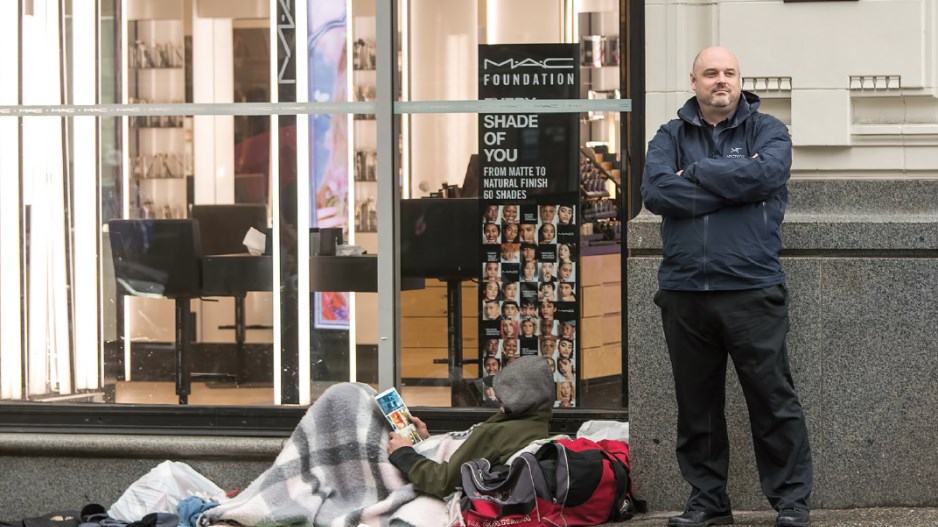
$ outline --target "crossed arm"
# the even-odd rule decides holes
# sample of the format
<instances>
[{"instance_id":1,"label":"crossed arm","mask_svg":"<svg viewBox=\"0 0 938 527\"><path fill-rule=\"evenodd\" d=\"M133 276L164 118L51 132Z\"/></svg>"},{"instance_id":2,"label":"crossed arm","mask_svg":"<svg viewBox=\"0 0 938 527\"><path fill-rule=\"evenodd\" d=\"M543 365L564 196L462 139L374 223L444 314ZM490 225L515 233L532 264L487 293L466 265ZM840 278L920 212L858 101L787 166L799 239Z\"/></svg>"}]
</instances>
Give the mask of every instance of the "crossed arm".
<instances>
[{"instance_id":1,"label":"crossed arm","mask_svg":"<svg viewBox=\"0 0 938 527\"><path fill-rule=\"evenodd\" d=\"M644 204L651 212L667 217L690 218L712 213L724 207L763 201L770 197L786 184L790 176L791 156L791 142L784 124L766 115L760 120L753 154L749 157L736 159L716 158L704 158L685 166L680 166L679 149L673 137L663 125L649 145L641 191Z\"/></svg>"}]
</instances>

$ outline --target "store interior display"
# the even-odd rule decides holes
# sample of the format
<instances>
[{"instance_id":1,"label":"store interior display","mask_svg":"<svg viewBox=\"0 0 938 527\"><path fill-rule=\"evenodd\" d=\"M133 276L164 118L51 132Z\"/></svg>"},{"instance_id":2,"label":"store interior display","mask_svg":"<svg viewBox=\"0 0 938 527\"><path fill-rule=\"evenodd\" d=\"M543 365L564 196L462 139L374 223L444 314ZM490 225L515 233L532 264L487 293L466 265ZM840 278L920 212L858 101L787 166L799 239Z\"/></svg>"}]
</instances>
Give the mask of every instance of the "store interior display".
<instances>
[{"instance_id":1,"label":"store interior display","mask_svg":"<svg viewBox=\"0 0 938 527\"><path fill-rule=\"evenodd\" d=\"M373 114L358 114L353 119L349 146L354 152L353 170L354 192L349 200L354 200L355 232L360 233L377 233L377 129ZM347 39L347 47L352 51L351 98L356 101L371 101L375 100L376 72L375 41L375 17L369 14L353 16ZM353 4L353 14L357 7Z\"/></svg>"},{"instance_id":2,"label":"store interior display","mask_svg":"<svg viewBox=\"0 0 938 527\"><path fill-rule=\"evenodd\" d=\"M610 153L605 145L595 145L591 147L581 147L580 152L581 227L581 242L585 247L615 244L621 243L621 220L620 207L618 199L621 187L620 170L620 162Z\"/></svg>"},{"instance_id":3,"label":"store interior display","mask_svg":"<svg viewBox=\"0 0 938 527\"><path fill-rule=\"evenodd\" d=\"M620 127L618 112L588 112L582 116L580 134L580 175L581 205L580 209L581 241L584 248L621 244L621 216L620 205L622 152L618 150ZM617 6L600 3L591 3L589 8L595 10L579 12L577 16L580 50L581 97L588 99L620 99L620 42Z\"/></svg>"},{"instance_id":4,"label":"store interior display","mask_svg":"<svg viewBox=\"0 0 938 527\"><path fill-rule=\"evenodd\" d=\"M395 116L401 187L402 272L453 280L478 269L465 262L478 259L479 238L463 231L469 224L478 229L478 221L454 224L479 196L479 154L475 154L475 115L453 114ZM232 38L205 39L209 21L183 8L184 3L143 0L152 10L130 10L124 28L126 90L121 101L132 104L166 104L205 99L205 87L193 58L233 56L234 103L270 100L269 64L258 62L259 56L269 60L267 19L233 21ZM132 116L125 119L124 195L127 217L150 220L195 218L194 201L226 200L228 180L209 193L205 181L229 162L224 128L214 129L204 118L185 116ZM402 12L408 23L395 40L399 47L394 70L398 101L473 100L478 94L465 86L477 82L474 51L480 43L513 42L512 32L476 33L485 21L493 23L511 12L509 7L489 5L480 11L480 19L453 16L447 24L437 24L436 8ZM574 222L568 233L582 234L576 250L584 258L613 253L620 240L620 117L618 112L590 112L571 117L572 156L580 156L579 197L572 195L565 206L573 211ZM327 158L340 183L322 210L335 208L334 228L345 229L346 240L372 254L378 253L378 190L378 147L376 115L330 116ZM620 48L618 3L611 0L575 0L563 16L570 33L555 28L527 37L534 43L580 44L580 54L573 50L570 66L579 67L580 99L615 99L620 97ZM374 102L377 95L376 18L372 1L352 0L342 18L343 33L331 45L336 62L333 97L342 101ZM440 361L449 347L448 325L430 320L448 313L447 296L438 293L440 288L456 289L442 282L414 296L402 309L402 378L437 388L437 372L446 375ZM270 202L266 163L284 152L261 152L270 140L267 117L234 116L234 203ZM167 300L126 298L127 325L118 328L136 355L147 355L156 343L172 342L172 332L153 328L174 328L172 305ZM229 349L232 340L230 318L234 310L226 299L212 299L192 303L198 349ZM249 293L248 311L252 324L264 330L249 333L248 351L267 361L269 328L277 324L266 293ZM376 295L356 292L349 316L356 320L353 346L378 346L372 313L377 311ZM402 232L419 217L431 218L427 232ZM215 164L206 163L206 135L214 139ZM227 85L213 77L217 102L224 102ZM477 331L470 329L461 349L476 349ZM474 328L470 308L455 316ZM573 192L571 166L566 164L564 184ZM193 135L200 146L198 166L194 169ZM447 251L426 249L431 245L458 245ZM151 378L134 371L131 381ZM442 74L441 63L458 71ZM135 357L130 366L142 367L141 359ZM462 371L471 376L474 367Z\"/></svg>"},{"instance_id":5,"label":"store interior display","mask_svg":"<svg viewBox=\"0 0 938 527\"><path fill-rule=\"evenodd\" d=\"M191 150L186 148L187 137L191 137L191 119L180 116L144 116L128 118L130 179L130 217L145 219L185 219L188 205L186 178L192 175ZM128 22L128 102L132 104L179 103L185 101L185 51L183 22L180 18L154 20L132 20Z\"/></svg>"}]
</instances>

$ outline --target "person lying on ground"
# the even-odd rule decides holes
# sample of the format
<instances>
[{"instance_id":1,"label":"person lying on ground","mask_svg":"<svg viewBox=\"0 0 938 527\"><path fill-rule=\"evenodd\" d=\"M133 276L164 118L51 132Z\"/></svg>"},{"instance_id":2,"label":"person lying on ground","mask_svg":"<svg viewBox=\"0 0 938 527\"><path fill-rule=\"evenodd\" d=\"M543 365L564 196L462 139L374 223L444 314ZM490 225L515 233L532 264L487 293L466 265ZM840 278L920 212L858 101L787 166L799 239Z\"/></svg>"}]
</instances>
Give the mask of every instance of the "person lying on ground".
<instances>
[{"instance_id":1,"label":"person lying on ground","mask_svg":"<svg viewBox=\"0 0 938 527\"><path fill-rule=\"evenodd\" d=\"M529 445L533 441L549 437L549 424L554 398L554 383L551 368L544 356L525 356L517 359L496 374L493 383L494 394L501 405L498 413L472 428L469 436L447 461L438 463L418 453L413 447L413 443L394 432L390 432L388 450L390 462L399 469L418 490L442 498L452 493L461 482L460 467L467 461L485 458L493 465L505 464L512 455ZM426 425L421 419L411 416L421 438L430 437Z\"/></svg>"}]
</instances>

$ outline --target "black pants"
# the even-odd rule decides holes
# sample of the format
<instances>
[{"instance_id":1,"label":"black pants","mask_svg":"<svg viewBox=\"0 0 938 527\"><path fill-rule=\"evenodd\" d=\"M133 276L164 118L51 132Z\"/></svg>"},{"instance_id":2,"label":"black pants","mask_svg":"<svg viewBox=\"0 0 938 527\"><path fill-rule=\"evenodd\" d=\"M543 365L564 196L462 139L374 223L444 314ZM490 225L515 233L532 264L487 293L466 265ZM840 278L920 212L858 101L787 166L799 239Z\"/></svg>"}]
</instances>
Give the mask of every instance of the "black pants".
<instances>
[{"instance_id":1,"label":"black pants","mask_svg":"<svg viewBox=\"0 0 938 527\"><path fill-rule=\"evenodd\" d=\"M705 292L659 291L654 300L662 312L663 327L673 370L678 408L677 459L684 478L692 487L686 508L710 511L722 511L731 509L726 487L729 460L729 447L724 411L727 356L732 358L747 403L756 460L763 492L776 510L787 508L809 509L812 486L812 462L803 411L791 378L786 342L789 326L787 289L781 285L758 290Z\"/></svg>"}]
</instances>

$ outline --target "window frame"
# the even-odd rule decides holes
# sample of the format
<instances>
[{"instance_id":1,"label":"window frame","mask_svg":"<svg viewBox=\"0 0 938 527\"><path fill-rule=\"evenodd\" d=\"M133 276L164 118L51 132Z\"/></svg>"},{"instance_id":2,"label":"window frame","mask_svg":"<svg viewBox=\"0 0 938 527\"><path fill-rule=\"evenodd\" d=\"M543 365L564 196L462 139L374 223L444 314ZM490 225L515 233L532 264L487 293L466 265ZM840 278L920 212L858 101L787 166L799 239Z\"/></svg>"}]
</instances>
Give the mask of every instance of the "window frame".
<instances>
[{"instance_id":1,"label":"window frame","mask_svg":"<svg viewBox=\"0 0 938 527\"><path fill-rule=\"evenodd\" d=\"M622 71L622 89L629 99L548 101L395 101L394 68L397 28L397 2L376 1L378 50L389 50L377 56L377 100L373 103L293 103L173 104L147 108L140 105L112 104L25 106L0 106L0 115L17 117L21 127L23 119L44 116L215 115L305 116L324 113L375 114L378 122L378 158L394 160L377 164L379 224L392 226L390 236L379 236L378 312L379 350L378 359L379 387L400 386L400 338L399 211L400 189L393 177L400 163L395 140L401 116L412 114L558 112L616 111L629 112L629 157L630 172L635 175L642 165L644 149L644 54L644 4L639 0L620 0L620 15L629 20L629 71ZM288 437L308 407L304 406L205 406L141 405L98 403L83 404L0 401L0 432L105 433L195 435L237 435L271 437ZM623 383L622 406L619 410L578 408L555 413L551 431L570 433L588 419L627 420L627 345L623 346L622 360ZM415 407L439 431L460 429L489 415L490 411L478 409ZM623 298L627 298L627 251L622 244ZM623 342L627 342L627 316L623 316ZM271 0L272 12L280 7L278 2ZM628 207L630 219L634 208Z\"/></svg>"}]
</instances>

